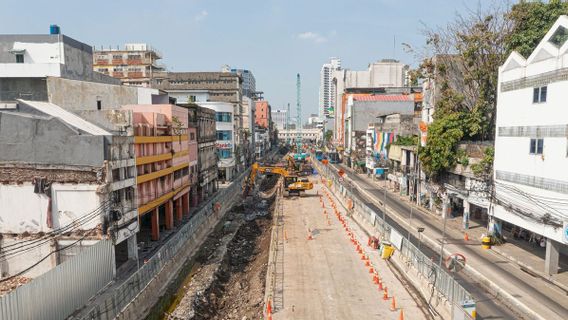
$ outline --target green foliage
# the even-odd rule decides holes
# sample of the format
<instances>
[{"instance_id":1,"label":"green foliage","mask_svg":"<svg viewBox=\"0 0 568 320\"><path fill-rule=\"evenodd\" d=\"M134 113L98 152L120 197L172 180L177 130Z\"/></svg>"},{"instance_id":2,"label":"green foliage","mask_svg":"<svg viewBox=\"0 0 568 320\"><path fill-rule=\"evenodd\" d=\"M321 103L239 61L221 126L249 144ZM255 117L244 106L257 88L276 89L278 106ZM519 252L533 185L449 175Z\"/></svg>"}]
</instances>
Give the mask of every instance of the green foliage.
<instances>
[{"instance_id":1,"label":"green foliage","mask_svg":"<svg viewBox=\"0 0 568 320\"><path fill-rule=\"evenodd\" d=\"M558 0L550 0L548 3L539 1L523 1L513 6L507 16L512 24L512 29L510 33L506 38L506 46L509 52L515 50L525 57L529 56L560 15L568 14L568 3Z\"/></svg>"},{"instance_id":2,"label":"green foliage","mask_svg":"<svg viewBox=\"0 0 568 320\"><path fill-rule=\"evenodd\" d=\"M461 113L452 113L439 118L433 122L428 129L428 141L425 147L421 148L419 152L419 157L422 163L424 171L431 176L435 176L448 169L452 168L457 162L457 157L456 150L458 144L464 136L463 125L464 119Z\"/></svg>"},{"instance_id":3,"label":"green foliage","mask_svg":"<svg viewBox=\"0 0 568 320\"><path fill-rule=\"evenodd\" d=\"M417 146L418 144L419 139L418 136L412 135L414 136L398 136L394 142L393 141L393 145L406 146Z\"/></svg>"},{"instance_id":4,"label":"green foliage","mask_svg":"<svg viewBox=\"0 0 568 320\"><path fill-rule=\"evenodd\" d=\"M333 131L331 130L327 130L324 135L324 139L326 142L326 143L330 141L333 135Z\"/></svg>"},{"instance_id":5,"label":"green foliage","mask_svg":"<svg viewBox=\"0 0 568 320\"><path fill-rule=\"evenodd\" d=\"M456 159L457 163L458 163L465 167L469 165L469 158L465 150L463 149L458 148L456 151Z\"/></svg>"},{"instance_id":6,"label":"green foliage","mask_svg":"<svg viewBox=\"0 0 568 320\"><path fill-rule=\"evenodd\" d=\"M484 157L479 163L475 164L472 165L471 168L475 176L482 177L486 178L491 175L494 158L494 148L492 147L487 147L484 151Z\"/></svg>"}]
</instances>

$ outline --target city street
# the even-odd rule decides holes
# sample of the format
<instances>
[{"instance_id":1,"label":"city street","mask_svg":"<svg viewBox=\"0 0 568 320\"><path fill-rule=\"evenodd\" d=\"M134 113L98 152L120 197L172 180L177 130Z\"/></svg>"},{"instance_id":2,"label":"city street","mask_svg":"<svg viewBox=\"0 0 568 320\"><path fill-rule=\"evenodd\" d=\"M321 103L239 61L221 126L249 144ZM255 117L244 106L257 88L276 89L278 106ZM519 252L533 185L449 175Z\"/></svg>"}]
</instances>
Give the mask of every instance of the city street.
<instances>
[{"instance_id":1,"label":"city street","mask_svg":"<svg viewBox=\"0 0 568 320\"><path fill-rule=\"evenodd\" d=\"M373 282L373 278L341 224L333 212L329 200L324 197L325 209L320 205L319 198L316 194L322 195L324 188L319 184L303 198L283 198L283 230L278 241L283 243L278 251L276 265L276 286L274 300L273 319L399 319L401 308L408 319L427 319L423 311L405 288L391 271L384 260L380 259L377 250L373 250L366 245L366 238L362 230L352 222L347 223L359 241L364 244L363 249L366 252L388 291L389 299L383 301L383 294ZM395 312L390 310L393 295L396 302ZM323 211L328 211L329 225ZM344 213L346 209L338 207L339 211ZM310 229L313 239L309 241Z\"/></svg>"},{"instance_id":2,"label":"city street","mask_svg":"<svg viewBox=\"0 0 568 320\"><path fill-rule=\"evenodd\" d=\"M566 293L555 286L538 279L520 270L520 268L496 253L481 248L478 241L464 244L463 233L458 230L447 230L447 241L445 248L452 253L459 252L465 255L470 266L532 310L543 319L566 319L568 315L568 308L566 304ZM461 284L477 298L478 317L489 319L508 319L520 316L518 308L512 312L500 303L480 285L478 280L461 273L457 276ZM379 212L384 198L384 191L365 176L356 174L342 165L335 165L336 169L343 168L349 178L356 186L353 191L367 201L366 204ZM430 238L440 244L442 236L442 228L441 221L418 210L414 210L412 228L413 242L417 243L415 229L418 225L426 228L423 234L422 248L426 248L424 238ZM387 222L407 232L410 210L408 204L398 199L398 196L387 192ZM435 251L431 251L430 255L438 259L439 247Z\"/></svg>"}]
</instances>

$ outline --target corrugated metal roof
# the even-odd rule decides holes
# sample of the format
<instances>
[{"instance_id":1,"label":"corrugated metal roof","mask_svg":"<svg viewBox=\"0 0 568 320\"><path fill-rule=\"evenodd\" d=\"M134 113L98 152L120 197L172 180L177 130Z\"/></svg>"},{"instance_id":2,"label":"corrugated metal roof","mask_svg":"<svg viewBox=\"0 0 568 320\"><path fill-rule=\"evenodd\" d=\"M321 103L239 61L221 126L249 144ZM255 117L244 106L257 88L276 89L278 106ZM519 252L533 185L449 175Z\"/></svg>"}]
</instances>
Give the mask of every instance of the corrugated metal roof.
<instances>
[{"instance_id":1,"label":"corrugated metal roof","mask_svg":"<svg viewBox=\"0 0 568 320\"><path fill-rule=\"evenodd\" d=\"M402 102L413 101L413 97L410 95L368 95L366 96L362 96L354 97L355 102L356 101L375 101L394 102Z\"/></svg>"},{"instance_id":2,"label":"corrugated metal roof","mask_svg":"<svg viewBox=\"0 0 568 320\"><path fill-rule=\"evenodd\" d=\"M52 103L47 102L31 101L26 100L18 99L18 101L38 110L39 111L49 115L55 117L72 126L78 129L93 135L113 135L105 130L85 120L77 115L62 108Z\"/></svg>"}]
</instances>

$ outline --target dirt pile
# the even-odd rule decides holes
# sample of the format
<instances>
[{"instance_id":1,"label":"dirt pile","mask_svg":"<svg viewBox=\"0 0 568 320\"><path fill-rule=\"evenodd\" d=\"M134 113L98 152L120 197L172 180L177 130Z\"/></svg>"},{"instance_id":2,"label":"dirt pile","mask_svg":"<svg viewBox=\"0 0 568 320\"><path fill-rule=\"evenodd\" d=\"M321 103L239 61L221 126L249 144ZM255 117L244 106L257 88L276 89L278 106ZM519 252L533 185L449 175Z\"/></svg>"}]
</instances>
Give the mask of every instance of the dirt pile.
<instances>
[{"instance_id":1,"label":"dirt pile","mask_svg":"<svg viewBox=\"0 0 568 320\"><path fill-rule=\"evenodd\" d=\"M268 257L272 221L271 214L273 205L270 199L253 198L234 207L224 220L208 238L195 258L196 267L192 269L191 279L183 285L184 294L170 314L165 319L258 319L262 317L265 279ZM278 179L266 183L262 188L272 189Z\"/></svg>"}]
</instances>

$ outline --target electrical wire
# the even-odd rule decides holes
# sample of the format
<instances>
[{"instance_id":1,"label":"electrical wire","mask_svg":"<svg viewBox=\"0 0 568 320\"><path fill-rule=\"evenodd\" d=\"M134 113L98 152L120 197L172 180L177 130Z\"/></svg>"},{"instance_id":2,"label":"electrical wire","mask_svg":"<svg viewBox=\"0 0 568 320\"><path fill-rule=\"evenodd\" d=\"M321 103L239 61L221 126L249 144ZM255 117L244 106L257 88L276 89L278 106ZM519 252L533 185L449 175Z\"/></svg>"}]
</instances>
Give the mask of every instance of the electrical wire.
<instances>
[{"instance_id":1,"label":"electrical wire","mask_svg":"<svg viewBox=\"0 0 568 320\"><path fill-rule=\"evenodd\" d=\"M59 235L65 232L70 232L100 216L99 214L108 208L109 203L105 202L95 210L69 224L65 227L51 232L49 234L38 239L22 241L6 246L1 253L0 261L4 261L6 260L30 251L43 245L51 241Z\"/></svg>"},{"instance_id":2,"label":"electrical wire","mask_svg":"<svg viewBox=\"0 0 568 320\"><path fill-rule=\"evenodd\" d=\"M81 241L85 239L86 235L80 239L71 244L64 247L62 247L52 251L48 254L27 268L13 275L3 279L0 279L0 283L2 283L10 280L14 278L22 275L29 271L38 265L49 257L54 253L64 250L70 247L75 245Z\"/></svg>"}]
</instances>

